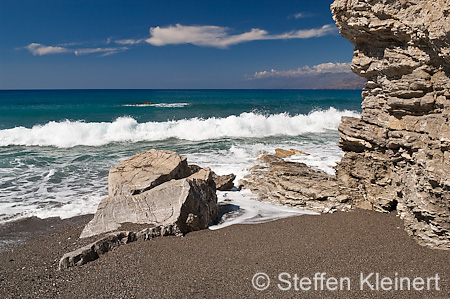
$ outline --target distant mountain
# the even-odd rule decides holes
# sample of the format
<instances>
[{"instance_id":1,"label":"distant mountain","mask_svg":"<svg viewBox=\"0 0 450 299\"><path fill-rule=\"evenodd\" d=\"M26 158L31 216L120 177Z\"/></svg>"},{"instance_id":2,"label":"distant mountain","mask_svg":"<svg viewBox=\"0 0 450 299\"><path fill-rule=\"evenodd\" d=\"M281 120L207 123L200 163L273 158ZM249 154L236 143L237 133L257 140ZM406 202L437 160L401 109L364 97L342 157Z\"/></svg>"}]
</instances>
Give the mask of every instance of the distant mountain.
<instances>
[{"instance_id":1,"label":"distant mountain","mask_svg":"<svg viewBox=\"0 0 450 299\"><path fill-rule=\"evenodd\" d=\"M341 73L324 73L312 75L304 75L296 77L273 77L253 79L249 79L243 83L241 88L270 89L362 89L367 80L360 77L353 73L347 72L343 72Z\"/></svg>"}]
</instances>

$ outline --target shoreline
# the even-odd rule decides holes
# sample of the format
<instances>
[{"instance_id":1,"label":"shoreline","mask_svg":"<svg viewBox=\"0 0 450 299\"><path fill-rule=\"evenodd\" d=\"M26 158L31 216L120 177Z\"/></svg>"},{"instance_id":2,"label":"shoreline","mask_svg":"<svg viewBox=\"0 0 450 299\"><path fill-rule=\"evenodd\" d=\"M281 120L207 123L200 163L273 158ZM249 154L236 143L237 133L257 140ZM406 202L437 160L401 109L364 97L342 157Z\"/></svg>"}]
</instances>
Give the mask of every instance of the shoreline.
<instances>
[{"instance_id":1,"label":"shoreline","mask_svg":"<svg viewBox=\"0 0 450 299\"><path fill-rule=\"evenodd\" d=\"M267 273L274 283L278 274L283 272L311 278L317 273L327 272L328 277L349 277L352 283L351 289L337 292L314 290L300 292L309 297L337 297L358 298L362 296L402 298L447 298L450 294L450 272L444 260L450 260L450 252L422 247L405 232L402 221L395 215L362 210L356 210L349 212L339 212L317 216L301 215L259 224L239 224L216 230L203 230L189 233L184 237L163 237L148 241L139 241L122 246L85 265L61 271L57 270L59 260L63 254L77 248L89 240L78 240L78 236L90 216L80 216L72 219L30 222L33 226L20 224L23 232L27 227L39 232L38 224L53 223L54 229L2 253L0 257L0 298L12 298L21 296L70 298L77 297L123 297L132 298L159 297L215 297L295 296L299 292L294 290L282 291L273 284L265 291L256 291L251 284L252 276L259 272ZM438 273L441 278L439 282L440 291L372 291L367 287L361 291L357 283L361 272L367 275L372 272L392 278L396 275L410 277L430 277Z\"/></svg>"},{"instance_id":2,"label":"shoreline","mask_svg":"<svg viewBox=\"0 0 450 299\"><path fill-rule=\"evenodd\" d=\"M14 249L15 247L23 245L30 241L59 231L67 227L71 227L75 225L88 222L93 216L93 214L86 214L62 219L58 217L40 218L35 216L26 218L19 219L0 224L0 253L9 250Z\"/></svg>"}]
</instances>

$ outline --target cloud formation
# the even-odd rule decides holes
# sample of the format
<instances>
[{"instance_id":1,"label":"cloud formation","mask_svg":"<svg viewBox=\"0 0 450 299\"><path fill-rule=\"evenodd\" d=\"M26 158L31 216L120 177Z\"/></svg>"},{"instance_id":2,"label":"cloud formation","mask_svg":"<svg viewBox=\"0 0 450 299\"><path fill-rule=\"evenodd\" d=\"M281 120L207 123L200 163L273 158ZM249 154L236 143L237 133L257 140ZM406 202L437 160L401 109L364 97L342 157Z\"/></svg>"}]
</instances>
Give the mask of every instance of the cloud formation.
<instances>
[{"instance_id":1,"label":"cloud formation","mask_svg":"<svg viewBox=\"0 0 450 299\"><path fill-rule=\"evenodd\" d=\"M25 47L31 54L41 56L45 55L65 53L71 53L78 56L96 53L100 53L104 56L120 53L145 42L154 46L159 46L189 44L205 47L211 47L223 49L241 43L262 40L274 40L303 39L323 36L337 32L335 26L329 24L318 28L292 31L280 34L270 34L265 30L254 28L247 32L236 34L231 34L229 27L211 26L187 26L178 24L174 26L162 27L159 26L150 28L150 37L138 39L123 39L113 40L109 38L100 43L90 43L91 47L78 48L75 46L85 45L89 45L89 43L70 43L52 46L48 46L38 43L32 43ZM114 43L118 47L110 47Z\"/></svg>"},{"instance_id":2,"label":"cloud formation","mask_svg":"<svg viewBox=\"0 0 450 299\"><path fill-rule=\"evenodd\" d=\"M289 78L293 78L311 75L316 75L326 73L351 73L350 62L346 63L335 63L329 62L311 66L305 66L298 68L294 70L278 71L274 69L267 71L263 71L257 72L252 76L248 79L256 79L273 78L280 77Z\"/></svg>"},{"instance_id":3,"label":"cloud formation","mask_svg":"<svg viewBox=\"0 0 450 299\"><path fill-rule=\"evenodd\" d=\"M77 56L95 53L104 53L100 56L106 56L122 52L128 49L128 47L111 47L107 48L86 48L74 50L74 54Z\"/></svg>"},{"instance_id":4,"label":"cloud formation","mask_svg":"<svg viewBox=\"0 0 450 299\"><path fill-rule=\"evenodd\" d=\"M270 35L267 31L260 29L252 29L251 31L239 34L229 34L230 29L226 27L212 26L186 26L178 24L176 25L162 28L158 26L150 28L150 35L152 36L145 41L151 45L158 46L186 44L191 44L199 46L203 46L221 48L227 48L230 46L245 42L260 40L298 39L324 36L336 31L335 27L331 25L325 25L319 28L304 30L298 30L276 35Z\"/></svg>"},{"instance_id":5,"label":"cloud formation","mask_svg":"<svg viewBox=\"0 0 450 299\"><path fill-rule=\"evenodd\" d=\"M292 15L293 18L297 19L305 17L305 14L301 12L297 13Z\"/></svg>"},{"instance_id":6,"label":"cloud formation","mask_svg":"<svg viewBox=\"0 0 450 299\"><path fill-rule=\"evenodd\" d=\"M121 40L117 40L113 41L117 44L124 45L135 45L141 43L145 41L145 39L122 39Z\"/></svg>"},{"instance_id":7,"label":"cloud formation","mask_svg":"<svg viewBox=\"0 0 450 299\"><path fill-rule=\"evenodd\" d=\"M39 56L51 54L66 53L70 51L66 48L58 46L47 46L37 43L32 43L25 47L25 48L30 51L33 55L39 55Z\"/></svg>"},{"instance_id":8,"label":"cloud formation","mask_svg":"<svg viewBox=\"0 0 450 299\"><path fill-rule=\"evenodd\" d=\"M298 12L293 14L292 14L287 17L289 19L298 19L309 18L314 16L314 14L306 12Z\"/></svg>"},{"instance_id":9,"label":"cloud formation","mask_svg":"<svg viewBox=\"0 0 450 299\"><path fill-rule=\"evenodd\" d=\"M102 53L101 57L102 56L106 56L122 52L128 49L128 47L111 47L103 48L99 47L95 48L70 48L67 46L77 45L77 43L66 44L65 47L59 46L47 46L37 43L32 43L25 47L24 48L26 49L36 56L36 55L40 56L47 55L65 53L72 53L76 55L76 56L89 54L94 53Z\"/></svg>"}]
</instances>

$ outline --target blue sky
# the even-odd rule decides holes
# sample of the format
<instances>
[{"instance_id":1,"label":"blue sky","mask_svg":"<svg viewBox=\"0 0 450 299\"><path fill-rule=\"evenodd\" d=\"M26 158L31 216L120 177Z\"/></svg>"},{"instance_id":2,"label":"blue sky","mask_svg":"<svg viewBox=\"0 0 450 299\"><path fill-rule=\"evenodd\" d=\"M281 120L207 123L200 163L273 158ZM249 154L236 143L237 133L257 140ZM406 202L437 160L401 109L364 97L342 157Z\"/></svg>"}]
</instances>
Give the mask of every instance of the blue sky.
<instances>
[{"instance_id":1,"label":"blue sky","mask_svg":"<svg viewBox=\"0 0 450 299\"><path fill-rule=\"evenodd\" d=\"M275 78L279 81L298 80L303 76L314 76L326 73L349 73L349 65L352 55L352 45L339 35L332 19L329 7L332 1L316 0L202 1L159 1L129 0L125 1L13 0L1 0L0 8L0 89L115 88L244 88L261 87L261 83Z\"/></svg>"}]
</instances>

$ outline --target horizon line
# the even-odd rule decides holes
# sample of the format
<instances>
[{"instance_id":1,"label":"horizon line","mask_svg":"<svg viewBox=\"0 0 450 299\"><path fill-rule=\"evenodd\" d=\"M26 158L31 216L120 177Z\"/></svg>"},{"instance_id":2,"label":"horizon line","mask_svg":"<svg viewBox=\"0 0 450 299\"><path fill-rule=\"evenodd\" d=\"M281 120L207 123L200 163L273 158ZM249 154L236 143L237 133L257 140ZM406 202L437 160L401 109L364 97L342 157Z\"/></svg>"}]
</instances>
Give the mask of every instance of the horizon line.
<instances>
[{"instance_id":1,"label":"horizon line","mask_svg":"<svg viewBox=\"0 0 450 299\"><path fill-rule=\"evenodd\" d=\"M361 90L364 88L35 88L37 89L31 88L24 88L22 89L0 89L0 91L73 91L77 90L81 91L92 90L356 90Z\"/></svg>"}]
</instances>

